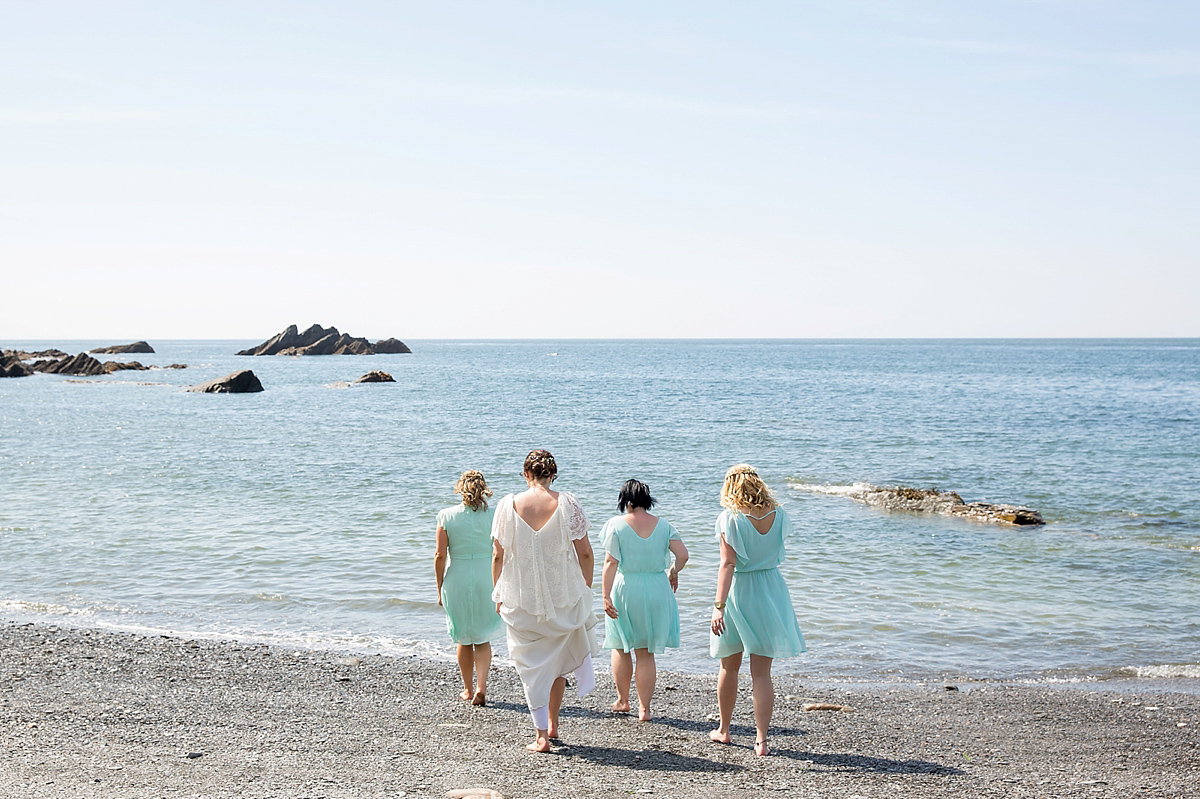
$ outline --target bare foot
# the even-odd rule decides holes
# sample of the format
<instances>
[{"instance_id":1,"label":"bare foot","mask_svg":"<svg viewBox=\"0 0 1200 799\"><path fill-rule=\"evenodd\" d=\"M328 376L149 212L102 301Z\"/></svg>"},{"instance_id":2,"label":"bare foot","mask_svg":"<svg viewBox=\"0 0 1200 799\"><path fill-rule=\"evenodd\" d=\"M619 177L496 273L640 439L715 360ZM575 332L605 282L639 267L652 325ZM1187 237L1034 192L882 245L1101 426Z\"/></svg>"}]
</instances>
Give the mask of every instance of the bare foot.
<instances>
[{"instance_id":1,"label":"bare foot","mask_svg":"<svg viewBox=\"0 0 1200 799\"><path fill-rule=\"evenodd\" d=\"M460 698L464 701L470 701L473 696L473 692L468 689L464 689L460 694Z\"/></svg>"},{"instance_id":2,"label":"bare foot","mask_svg":"<svg viewBox=\"0 0 1200 799\"><path fill-rule=\"evenodd\" d=\"M757 756L767 756L770 754L770 750L765 740L763 741L756 741L754 745L754 749Z\"/></svg>"},{"instance_id":3,"label":"bare foot","mask_svg":"<svg viewBox=\"0 0 1200 799\"><path fill-rule=\"evenodd\" d=\"M611 704L612 710L617 713L628 713L632 710L629 701L622 702L620 699Z\"/></svg>"},{"instance_id":4,"label":"bare foot","mask_svg":"<svg viewBox=\"0 0 1200 799\"><path fill-rule=\"evenodd\" d=\"M638 717L639 721L644 722L649 722L652 718L649 708L643 707L639 707L639 712Z\"/></svg>"},{"instance_id":5,"label":"bare foot","mask_svg":"<svg viewBox=\"0 0 1200 799\"><path fill-rule=\"evenodd\" d=\"M559 739L557 722L552 722L547 732L547 738L552 739Z\"/></svg>"},{"instance_id":6,"label":"bare foot","mask_svg":"<svg viewBox=\"0 0 1200 799\"><path fill-rule=\"evenodd\" d=\"M526 745L526 749L532 752L545 753L550 752L551 748L549 738L543 738L539 736L535 741Z\"/></svg>"},{"instance_id":7,"label":"bare foot","mask_svg":"<svg viewBox=\"0 0 1200 799\"><path fill-rule=\"evenodd\" d=\"M713 730L709 732L709 739L713 742L723 744L727 744L731 743L731 737L729 733L721 733L720 730Z\"/></svg>"},{"instance_id":8,"label":"bare foot","mask_svg":"<svg viewBox=\"0 0 1200 799\"><path fill-rule=\"evenodd\" d=\"M486 695L482 692L480 692L475 694L471 702L475 706L486 706Z\"/></svg>"}]
</instances>

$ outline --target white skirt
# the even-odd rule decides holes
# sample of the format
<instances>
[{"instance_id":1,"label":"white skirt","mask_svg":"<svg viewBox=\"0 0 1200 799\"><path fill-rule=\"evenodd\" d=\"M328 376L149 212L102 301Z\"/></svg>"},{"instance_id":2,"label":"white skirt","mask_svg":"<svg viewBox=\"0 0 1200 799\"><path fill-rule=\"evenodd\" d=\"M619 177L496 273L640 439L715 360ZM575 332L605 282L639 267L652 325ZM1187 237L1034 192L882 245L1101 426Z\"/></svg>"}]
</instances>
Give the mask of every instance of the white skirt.
<instances>
[{"instance_id":1,"label":"white skirt","mask_svg":"<svg viewBox=\"0 0 1200 799\"><path fill-rule=\"evenodd\" d=\"M584 696L596 686L591 660L600 651L594 633L598 621L590 606L592 598L589 592L569 608L559 608L556 617L541 620L519 608L501 607L501 616L506 625L508 650L518 672L529 708L541 708L548 704L552 685L556 679L577 671L579 696Z\"/></svg>"}]
</instances>

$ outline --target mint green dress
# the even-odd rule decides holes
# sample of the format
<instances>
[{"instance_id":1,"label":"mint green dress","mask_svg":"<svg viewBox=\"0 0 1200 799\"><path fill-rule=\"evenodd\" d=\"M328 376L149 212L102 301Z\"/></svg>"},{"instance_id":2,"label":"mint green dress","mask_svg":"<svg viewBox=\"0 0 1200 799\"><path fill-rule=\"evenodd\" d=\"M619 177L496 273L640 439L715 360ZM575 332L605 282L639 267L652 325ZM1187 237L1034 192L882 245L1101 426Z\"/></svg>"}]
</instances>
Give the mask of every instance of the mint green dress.
<instances>
[{"instance_id":1,"label":"mint green dress","mask_svg":"<svg viewBox=\"0 0 1200 799\"><path fill-rule=\"evenodd\" d=\"M621 517L614 517L605 524L601 532L601 541L607 554L619 562L610 597L618 613L617 620L605 616L606 636L604 648L627 652L643 648L654 654L662 653L667 647L678 648L680 644L678 605L665 570L670 566L669 541L682 539L672 525L660 517L652 534L643 540Z\"/></svg>"},{"instance_id":2,"label":"mint green dress","mask_svg":"<svg viewBox=\"0 0 1200 799\"><path fill-rule=\"evenodd\" d=\"M792 523L783 508L777 508L771 528L761 535L744 514L726 509L721 513L716 524L717 538L729 544L736 554L734 575L724 614L726 630L720 637L710 633L710 653L713 658L722 658L741 652L774 658L795 657L806 649L786 584L778 568L784 557L784 540L792 531Z\"/></svg>"},{"instance_id":3,"label":"mint green dress","mask_svg":"<svg viewBox=\"0 0 1200 799\"><path fill-rule=\"evenodd\" d=\"M503 624L491 597L492 591L491 562L492 552L491 531L494 509L472 510L464 504L439 511L436 524L446 531L449 543L449 564L444 575L441 597L446 616L448 633L457 644L468 645L487 643L502 632Z\"/></svg>"}]
</instances>

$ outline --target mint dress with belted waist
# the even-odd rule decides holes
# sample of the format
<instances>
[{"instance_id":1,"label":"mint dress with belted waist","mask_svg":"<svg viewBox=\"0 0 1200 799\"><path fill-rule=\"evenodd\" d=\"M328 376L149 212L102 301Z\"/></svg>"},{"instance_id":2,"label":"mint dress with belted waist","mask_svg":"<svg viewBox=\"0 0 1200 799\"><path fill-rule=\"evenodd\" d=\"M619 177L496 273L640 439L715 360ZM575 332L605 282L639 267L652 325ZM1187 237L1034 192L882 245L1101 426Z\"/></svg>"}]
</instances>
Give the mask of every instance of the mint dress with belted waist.
<instances>
[{"instance_id":1,"label":"mint dress with belted waist","mask_svg":"<svg viewBox=\"0 0 1200 799\"><path fill-rule=\"evenodd\" d=\"M678 648L680 644L680 627L676 599L667 574L670 541L682 538L667 520L659 518L653 531L645 538L638 535L622 516L608 520L601 532L601 540L607 554L619 563L610 598L618 613L617 619L605 617L606 637L604 648L628 652L645 648L649 653L660 654L667 648Z\"/></svg>"},{"instance_id":2,"label":"mint dress with belted waist","mask_svg":"<svg viewBox=\"0 0 1200 799\"><path fill-rule=\"evenodd\" d=\"M710 655L720 659L740 652L774 658L795 657L806 650L786 583L778 568L784 557L784 539L793 531L791 522L783 508L776 508L772 525L766 533L759 533L744 514L726 509L720 515L716 524L717 538L729 544L736 554L734 574L724 613L725 631L719 636L710 633Z\"/></svg>"},{"instance_id":3,"label":"mint dress with belted waist","mask_svg":"<svg viewBox=\"0 0 1200 799\"><path fill-rule=\"evenodd\" d=\"M441 597L446 616L448 632L452 640L461 645L486 644L502 632L503 624L491 597L492 591L491 563L492 553L491 531L494 509L473 510L464 504L439 511L436 524L446 531L449 544L449 563L443 578Z\"/></svg>"}]
</instances>

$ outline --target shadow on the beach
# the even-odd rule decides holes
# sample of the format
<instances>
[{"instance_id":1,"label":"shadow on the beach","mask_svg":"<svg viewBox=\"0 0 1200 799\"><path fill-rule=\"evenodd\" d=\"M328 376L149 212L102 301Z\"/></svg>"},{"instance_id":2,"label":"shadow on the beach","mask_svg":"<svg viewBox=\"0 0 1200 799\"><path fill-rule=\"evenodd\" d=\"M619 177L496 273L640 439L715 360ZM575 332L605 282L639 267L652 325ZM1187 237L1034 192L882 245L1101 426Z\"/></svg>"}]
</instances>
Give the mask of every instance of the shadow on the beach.
<instances>
[{"instance_id":1,"label":"shadow on the beach","mask_svg":"<svg viewBox=\"0 0 1200 799\"><path fill-rule=\"evenodd\" d=\"M814 767L823 767L829 770L848 772L863 772L909 774L962 775L966 773L958 769L929 761L917 760L896 760L859 755L843 754L823 754L785 749L772 748L771 755L810 762Z\"/></svg>"},{"instance_id":2,"label":"shadow on the beach","mask_svg":"<svg viewBox=\"0 0 1200 799\"><path fill-rule=\"evenodd\" d=\"M634 770L673 772L736 772L745 771L745 766L720 762L658 750L643 750L639 751L612 747L568 744L555 751L558 754L579 757L595 764L622 766Z\"/></svg>"},{"instance_id":3,"label":"shadow on the beach","mask_svg":"<svg viewBox=\"0 0 1200 799\"><path fill-rule=\"evenodd\" d=\"M665 717L656 717L649 723L657 723L677 729L690 732L701 733L705 735L716 726L715 722L707 720L698 721ZM805 735L809 734L803 729L771 726L770 733L771 737L782 736L786 737ZM732 736L756 736L757 732L755 727L748 725L731 724L730 731Z\"/></svg>"}]
</instances>

